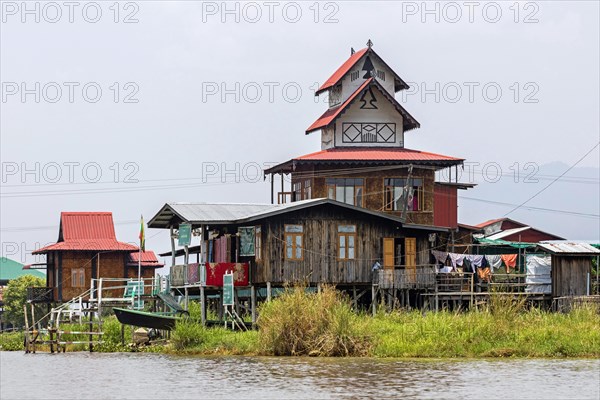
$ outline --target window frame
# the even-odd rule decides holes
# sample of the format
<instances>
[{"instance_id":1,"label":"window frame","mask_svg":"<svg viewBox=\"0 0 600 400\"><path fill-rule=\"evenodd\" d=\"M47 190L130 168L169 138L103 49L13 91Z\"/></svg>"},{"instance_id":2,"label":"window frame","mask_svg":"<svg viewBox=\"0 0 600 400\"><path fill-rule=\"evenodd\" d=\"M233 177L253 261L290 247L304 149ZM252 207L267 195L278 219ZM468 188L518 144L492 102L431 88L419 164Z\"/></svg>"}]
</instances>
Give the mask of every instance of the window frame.
<instances>
[{"instance_id":1,"label":"window frame","mask_svg":"<svg viewBox=\"0 0 600 400\"><path fill-rule=\"evenodd\" d=\"M340 177L336 178L326 178L325 182L327 198L347 204L363 208L365 203L365 196L366 178L362 177L354 178L356 177ZM352 199L352 203L348 203L346 200L347 188L353 187ZM343 200L338 200L338 188L344 188L341 192L344 198ZM354 181L352 186L345 183L350 180ZM359 195L359 190L360 188L360 204L357 204L357 199ZM342 180L344 181L342 185L339 184ZM357 185L356 181L362 181Z\"/></svg>"},{"instance_id":2,"label":"window frame","mask_svg":"<svg viewBox=\"0 0 600 400\"><path fill-rule=\"evenodd\" d=\"M405 177L389 177L383 179L383 210L386 211L402 212L404 210L394 209L394 192L395 188L404 188L404 185L396 185L393 181L400 180L405 181L410 178ZM413 183L410 187L412 187L414 191L413 198L417 195L417 201L418 209L410 209L408 206L406 212L423 212L425 206L424 202L425 198L424 188L425 180L423 177L411 177L410 179ZM415 186L414 183L415 180L419 180L422 184L419 186ZM386 184L388 180L393 182L391 184Z\"/></svg>"},{"instance_id":3,"label":"window frame","mask_svg":"<svg viewBox=\"0 0 600 400\"><path fill-rule=\"evenodd\" d=\"M262 259L262 233L261 226L259 226L261 225L255 226L255 261L261 261Z\"/></svg>"},{"instance_id":4,"label":"window frame","mask_svg":"<svg viewBox=\"0 0 600 400\"><path fill-rule=\"evenodd\" d=\"M357 226L354 224L339 224L337 231L338 235L337 246L337 259L340 261L351 261L357 259ZM353 257L349 257L349 248L350 238L352 238L353 244L352 248L353 250ZM344 256L342 257L341 253L342 247L342 237L345 243L344 247ZM340 230L344 227L351 227L352 231L344 231Z\"/></svg>"},{"instance_id":5,"label":"window frame","mask_svg":"<svg viewBox=\"0 0 600 400\"><path fill-rule=\"evenodd\" d=\"M289 261L303 261L304 257L304 232L303 225L299 224L284 224L284 260ZM298 227L301 229L298 231L288 231L288 227ZM291 257L288 257L288 251L289 245L287 243L291 243ZM298 247L297 239L300 238L300 244ZM300 253L300 257L298 257L298 250ZM288 241L288 237L292 240Z\"/></svg>"},{"instance_id":6,"label":"window frame","mask_svg":"<svg viewBox=\"0 0 600 400\"><path fill-rule=\"evenodd\" d=\"M71 268L71 287L76 288L84 288L85 286L85 268L81 267L76 267L78 268Z\"/></svg>"}]
</instances>

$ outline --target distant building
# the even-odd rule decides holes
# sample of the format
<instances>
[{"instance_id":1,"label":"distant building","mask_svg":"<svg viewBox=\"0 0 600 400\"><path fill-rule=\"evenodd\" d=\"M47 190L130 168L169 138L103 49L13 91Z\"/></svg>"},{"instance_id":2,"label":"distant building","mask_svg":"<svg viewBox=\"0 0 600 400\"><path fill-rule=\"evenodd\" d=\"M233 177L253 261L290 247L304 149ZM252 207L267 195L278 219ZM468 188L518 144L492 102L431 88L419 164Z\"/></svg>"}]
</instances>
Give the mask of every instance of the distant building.
<instances>
[{"instance_id":1,"label":"distant building","mask_svg":"<svg viewBox=\"0 0 600 400\"><path fill-rule=\"evenodd\" d=\"M513 242L518 242L537 243L542 241L557 240L564 240L564 238L554 234L548 233L532 227L524 223L507 218L500 218L487 221L476 225L475 227L481 230L480 238L484 238L488 240L501 240Z\"/></svg>"},{"instance_id":2,"label":"distant building","mask_svg":"<svg viewBox=\"0 0 600 400\"><path fill-rule=\"evenodd\" d=\"M91 279L108 278L132 278L137 277L137 264L139 249L136 245L117 241L111 212L61 212L58 242L37 250L31 254L46 254L47 285L52 291L48 301L62 302L70 300L90 288ZM142 278L154 278L155 269L162 267L153 252L148 251L142 254Z\"/></svg>"}]
</instances>

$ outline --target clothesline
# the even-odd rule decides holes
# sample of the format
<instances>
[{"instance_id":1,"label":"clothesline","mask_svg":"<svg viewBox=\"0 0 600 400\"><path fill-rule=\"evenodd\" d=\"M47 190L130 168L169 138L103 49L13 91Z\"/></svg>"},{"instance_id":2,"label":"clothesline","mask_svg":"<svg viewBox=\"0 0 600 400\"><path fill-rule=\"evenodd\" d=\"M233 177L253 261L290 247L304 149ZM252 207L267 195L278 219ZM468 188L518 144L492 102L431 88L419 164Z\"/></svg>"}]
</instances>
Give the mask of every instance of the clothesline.
<instances>
[{"instance_id":1,"label":"clothesline","mask_svg":"<svg viewBox=\"0 0 600 400\"><path fill-rule=\"evenodd\" d=\"M435 259L437 264L445 265L449 257L453 269L463 266L465 260L469 262L472 272L476 272L476 268L482 268L491 267L490 272L500 268L503 263L506 267L507 272L510 272L510 268L516 268L518 254L475 255L446 252L435 250L430 250Z\"/></svg>"}]
</instances>

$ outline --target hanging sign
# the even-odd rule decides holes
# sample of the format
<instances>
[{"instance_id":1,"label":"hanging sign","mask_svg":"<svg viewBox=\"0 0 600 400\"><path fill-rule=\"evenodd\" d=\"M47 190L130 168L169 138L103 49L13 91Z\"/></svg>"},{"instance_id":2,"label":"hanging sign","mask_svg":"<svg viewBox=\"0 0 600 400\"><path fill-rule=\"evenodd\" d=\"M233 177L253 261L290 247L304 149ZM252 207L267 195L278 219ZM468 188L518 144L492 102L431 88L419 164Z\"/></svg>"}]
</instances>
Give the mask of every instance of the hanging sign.
<instances>
[{"instance_id":1,"label":"hanging sign","mask_svg":"<svg viewBox=\"0 0 600 400\"><path fill-rule=\"evenodd\" d=\"M178 245L181 246L189 246L191 242L191 224L185 223L183 223L179 225L178 234Z\"/></svg>"}]
</instances>

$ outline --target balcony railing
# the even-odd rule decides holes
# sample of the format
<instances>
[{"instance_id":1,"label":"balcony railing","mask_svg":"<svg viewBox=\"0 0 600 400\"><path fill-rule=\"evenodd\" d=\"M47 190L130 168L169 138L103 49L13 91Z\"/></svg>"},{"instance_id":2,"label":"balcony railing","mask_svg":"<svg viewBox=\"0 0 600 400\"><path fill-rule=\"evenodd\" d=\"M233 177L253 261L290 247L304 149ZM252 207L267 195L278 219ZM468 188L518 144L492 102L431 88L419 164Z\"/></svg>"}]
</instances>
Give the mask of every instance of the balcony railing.
<instances>
[{"instance_id":1,"label":"balcony railing","mask_svg":"<svg viewBox=\"0 0 600 400\"><path fill-rule=\"evenodd\" d=\"M420 289L435 288L435 283L436 271L434 265L420 265L413 268L402 266L397 266L393 268L386 268L375 271L373 279L375 283L379 285L380 288L387 289Z\"/></svg>"}]
</instances>

